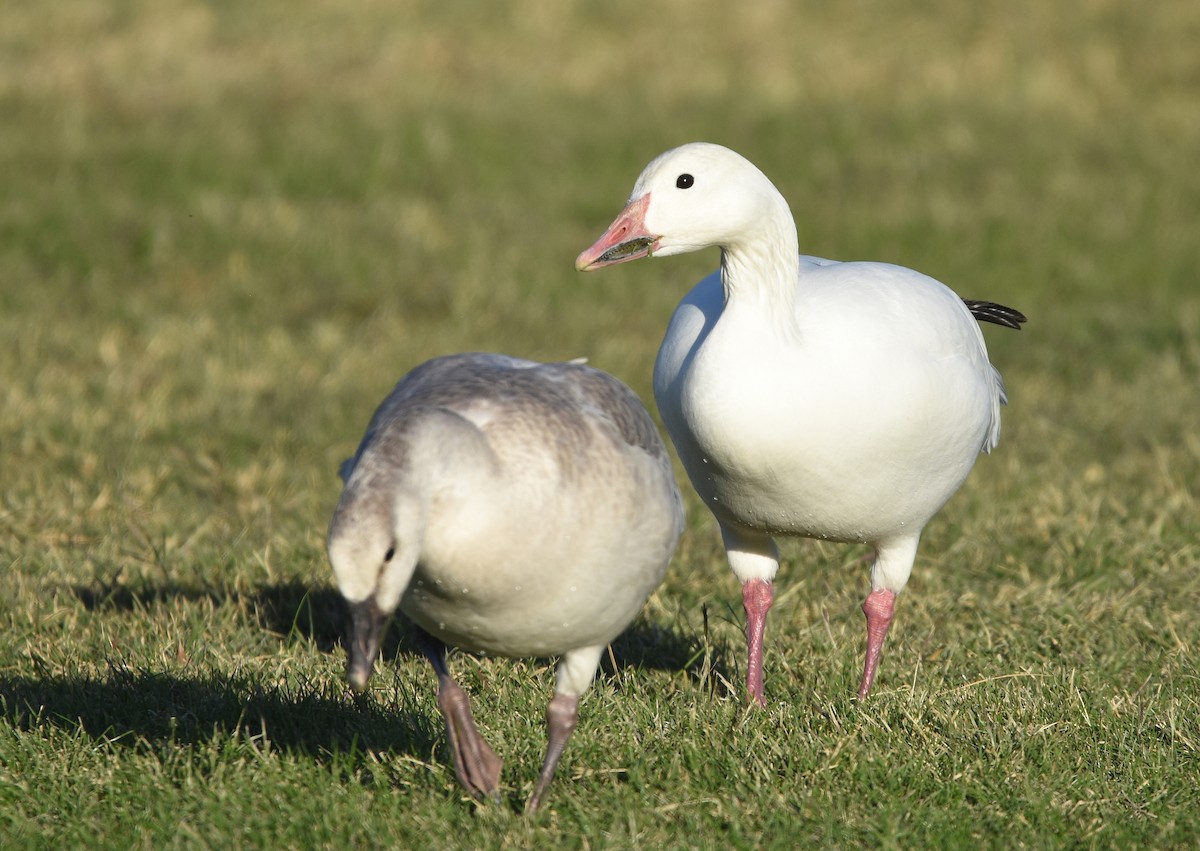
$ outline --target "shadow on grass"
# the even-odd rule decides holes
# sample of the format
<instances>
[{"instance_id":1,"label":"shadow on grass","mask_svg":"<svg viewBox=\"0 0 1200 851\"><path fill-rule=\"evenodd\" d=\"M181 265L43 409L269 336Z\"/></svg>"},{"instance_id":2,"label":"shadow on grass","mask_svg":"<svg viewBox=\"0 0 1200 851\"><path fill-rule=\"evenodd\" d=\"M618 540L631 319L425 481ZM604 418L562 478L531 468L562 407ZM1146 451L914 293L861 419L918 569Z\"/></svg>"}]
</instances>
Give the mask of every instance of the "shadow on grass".
<instances>
[{"instance_id":1,"label":"shadow on grass","mask_svg":"<svg viewBox=\"0 0 1200 851\"><path fill-rule=\"evenodd\" d=\"M353 695L341 679L317 678L281 684L260 682L251 672L196 671L162 672L134 669L111 659L105 674L81 676L0 676L0 719L23 731L56 729L110 746L167 753L177 749L270 750L296 753L330 768L352 782L374 784L378 763L370 754L408 754L424 760L436 751L445 736L441 718L433 704L433 675L408 683L404 677L387 677L388 686L363 697ZM324 652L336 652L346 611L340 595L330 589L312 589L298 582L267 587L248 594L168 587L137 590L76 588L75 593L87 609L102 613L136 612L151 618L157 605L197 602L215 606L237 606L282 641L307 641ZM614 642L600 675L621 678L627 670L644 668L680 672L715 691L729 681L719 674L725 649L713 647L708 636L685 623L668 626L640 620ZM401 618L389 631L384 658L419 653L411 624Z\"/></svg>"},{"instance_id":2,"label":"shadow on grass","mask_svg":"<svg viewBox=\"0 0 1200 851\"><path fill-rule=\"evenodd\" d=\"M28 731L50 726L83 733L91 738L129 747L196 746L226 737L238 742L305 754L321 762L344 761L345 755L360 768L364 752L405 752L425 757L441 734L439 720L414 707L411 694L396 693L387 701L350 696L340 684L306 684L294 687L262 686L246 675L230 676L215 672L189 676L133 670L110 661L107 674L100 677L60 677L32 678L0 676L0 715L17 728Z\"/></svg>"},{"instance_id":3,"label":"shadow on grass","mask_svg":"<svg viewBox=\"0 0 1200 851\"><path fill-rule=\"evenodd\" d=\"M347 609L341 596L336 590L295 581L267 586L249 593L216 591L175 586L163 586L135 589L122 586L76 586L71 590L89 611L144 611L162 603L206 601L216 607L233 605L248 610L262 628L286 641L306 641L324 653L339 653L347 623ZM664 625L640 618L613 642L610 655L603 657L602 672L612 674L614 660L618 670L633 668L685 673L690 679L716 693L729 693L725 644L715 644L708 633L706 612L702 630L684 622ZM383 663L400 655L422 655L413 635L414 627L405 617L397 615L387 633L379 654Z\"/></svg>"}]
</instances>

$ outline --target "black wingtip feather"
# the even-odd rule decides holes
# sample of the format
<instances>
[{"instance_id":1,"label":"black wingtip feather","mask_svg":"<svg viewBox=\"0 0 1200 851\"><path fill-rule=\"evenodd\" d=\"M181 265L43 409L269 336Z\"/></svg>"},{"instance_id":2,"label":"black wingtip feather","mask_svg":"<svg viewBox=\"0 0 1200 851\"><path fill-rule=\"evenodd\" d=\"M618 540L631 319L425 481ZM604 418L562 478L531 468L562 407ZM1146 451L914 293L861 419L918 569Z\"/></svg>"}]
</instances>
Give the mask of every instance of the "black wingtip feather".
<instances>
[{"instance_id":1,"label":"black wingtip feather","mask_svg":"<svg viewBox=\"0 0 1200 851\"><path fill-rule=\"evenodd\" d=\"M1027 321L1027 317L1016 309L988 301L980 300L962 299L974 317L978 320L992 323L1016 330L1020 330L1020 326Z\"/></svg>"}]
</instances>

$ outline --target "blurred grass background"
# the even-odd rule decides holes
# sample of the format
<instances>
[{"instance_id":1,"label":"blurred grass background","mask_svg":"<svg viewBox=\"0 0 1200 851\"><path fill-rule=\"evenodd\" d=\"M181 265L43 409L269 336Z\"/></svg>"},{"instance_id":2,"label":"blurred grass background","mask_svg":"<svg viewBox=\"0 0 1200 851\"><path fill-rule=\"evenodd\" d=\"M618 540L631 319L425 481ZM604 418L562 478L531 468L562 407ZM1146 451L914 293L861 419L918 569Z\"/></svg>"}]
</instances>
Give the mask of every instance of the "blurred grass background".
<instances>
[{"instance_id":1,"label":"blurred grass background","mask_svg":"<svg viewBox=\"0 0 1200 851\"><path fill-rule=\"evenodd\" d=\"M0 7L0 623L0 844L15 847L379 846L754 847L830 846L1190 847L1200 827L1197 643L1200 451L1200 168L1200 5L1089 0L966 4L635 2L261 2L10 0ZM484 731L505 758L510 808L465 803L445 759L430 673L397 631L371 695L348 697L322 535L339 489L335 466L352 451L376 402L415 363L454 350L496 350L545 360L585 356L649 397L652 360L673 304L717 262L713 252L577 276L571 261L617 213L644 163L669 146L700 139L728 144L758 164L792 203L804 252L842 259L882 259L919 268L969 296L1013 304L1031 317L1024 332L985 331L1010 393L1001 445L929 528L869 705L850 700L862 653L863 551L805 542L789 544L768 639L767 712L741 707L741 608L711 520L688 491L690 527L664 586L590 694L546 813L529 822L513 812L533 786L552 677L544 664L454 658Z\"/></svg>"}]
</instances>

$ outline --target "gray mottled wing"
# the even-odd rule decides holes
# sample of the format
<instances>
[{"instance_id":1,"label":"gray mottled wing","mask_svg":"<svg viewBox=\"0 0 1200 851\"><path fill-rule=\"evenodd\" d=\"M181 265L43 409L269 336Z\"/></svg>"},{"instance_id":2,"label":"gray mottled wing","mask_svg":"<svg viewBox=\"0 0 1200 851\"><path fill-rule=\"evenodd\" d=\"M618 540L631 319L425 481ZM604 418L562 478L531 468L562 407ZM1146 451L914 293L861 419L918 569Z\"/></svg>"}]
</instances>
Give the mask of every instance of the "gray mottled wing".
<instances>
[{"instance_id":1,"label":"gray mottled wing","mask_svg":"<svg viewBox=\"0 0 1200 851\"><path fill-rule=\"evenodd\" d=\"M627 445L639 448L653 457L667 459L667 453L653 420L637 395L628 387L613 377L595 368L573 362L545 365L538 370L565 383L581 408L594 418L598 418L609 423L621 441Z\"/></svg>"},{"instance_id":2,"label":"gray mottled wing","mask_svg":"<svg viewBox=\"0 0 1200 851\"><path fill-rule=\"evenodd\" d=\"M365 450L385 428L402 426L406 411L428 406L453 408L477 397L480 388L487 388L489 376L499 372L531 368L539 364L502 355L483 353L464 353L432 359L415 367L400 380L375 411L354 456L340 464L339 473L344 482L348 480Z\"/></svg>"},{"instance_id":3,"label":"gray mottled wing","mask_svg":"<svg viewBox=\"0 0 1200 851\"><path fill-rule=\"evenodd\" d=\"M469 353L437 358L419 365L402 378L376 411L353 459L344 463L340 471L344 479L350 475L366 447L386 428L402 426L406 411L430 407L443 408L466 415L482 401L507 409L513 418L525 413L549 434L557 435L564 462L571 465L574 448L591 440L590 424L607 423L616 439L665 461L668 455L653 421L634 391L606 373L577 362L546 364L495 354Z\"/></svg>"}]
</instances>

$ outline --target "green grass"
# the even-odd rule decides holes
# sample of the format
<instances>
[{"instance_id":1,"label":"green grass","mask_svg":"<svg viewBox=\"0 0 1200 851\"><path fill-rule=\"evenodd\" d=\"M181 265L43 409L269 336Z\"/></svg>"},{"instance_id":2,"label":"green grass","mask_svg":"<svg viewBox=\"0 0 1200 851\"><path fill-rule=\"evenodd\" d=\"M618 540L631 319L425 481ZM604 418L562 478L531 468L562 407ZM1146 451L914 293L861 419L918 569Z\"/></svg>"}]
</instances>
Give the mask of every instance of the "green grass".
<instances>
[{"instance_id":1,"label":"green grass","mask_svg":"<svg viewBox=\"0 0 1200 851\"><path fill-rule=\"evenodd\" d=\"M13 0L0 6L0 837L3 847L1021 847L1192 847L1200 833L1200 678L1193 653L1200 638L1200 287L1200 168L1200 6L1180 0L1139 6L1096 0L1057 4L585 3L237 3ZM503 806L467 801L449 767L428 668L398 625L367 696L355 699L341 682L340 611L322 546L341 459L351 452L374 406L405 370L438 353L482 349L552 360L585 355L648 398L652 357L673 304L717 261L713 252L578 276L571 261L612 220L645 162L667 147L696 138L727 143L759 164L792 202L804 251L832 257L886 259L923 269L970 296L1016 305L1031 317L1024 332L985 331L1010 392L1001 445L929 527L868 704L851 699L861 662L866 572L860 548L789 542L768 634L766 711L744 708L740 600L711 519L688 491L690 526L664 585L604 666L543 813L520 815L540 761L553 672L546 662L452 658L483 730L506 761Z\"/></svg>"}]
</instances>

